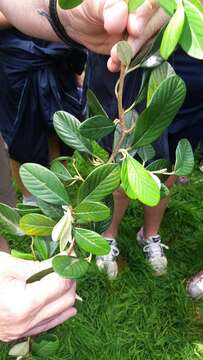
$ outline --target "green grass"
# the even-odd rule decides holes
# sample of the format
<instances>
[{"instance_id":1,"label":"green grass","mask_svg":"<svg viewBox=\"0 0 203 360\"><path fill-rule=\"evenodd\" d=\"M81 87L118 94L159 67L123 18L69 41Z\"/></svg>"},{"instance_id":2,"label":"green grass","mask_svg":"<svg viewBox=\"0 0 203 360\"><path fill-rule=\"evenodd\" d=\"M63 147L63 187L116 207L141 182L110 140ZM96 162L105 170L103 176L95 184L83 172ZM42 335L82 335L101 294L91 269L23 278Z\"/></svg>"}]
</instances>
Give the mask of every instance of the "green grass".
<instances>
[{"instance_id":1,"label":"green grass","mask_svg":"<svg viewBox=\"0 0 203 360\"><path fill-rule=\"evenodd\" d=\"M203 359L203 353L200 353L199 348L203 342L203 325L199 324L195 318L195 306L187 297L185 291L185 283L187 278L203 268L203 175L197 170L192 177L190 185L183 187L175 187L168 211L162 224L161 233L163 240L170 248L167 253L169 262L167 275L160 277L154 277L151 270L136 243L136 233L142 224L143 218L142 207L134 203L129 209L122 224L119 235L119 240L121 256L121 267L118 279L113 282L109 282L104 274L99 274L94 265L87 277L79 282L77 291L84 301L77 304L78 314L75 318L65 323L54 331L61 339L60 349L56 355L51 357L52 360L187 360ZM7 351L8 345L0 344L0 360L8 359Z\"/></svg>"}]
</instances>

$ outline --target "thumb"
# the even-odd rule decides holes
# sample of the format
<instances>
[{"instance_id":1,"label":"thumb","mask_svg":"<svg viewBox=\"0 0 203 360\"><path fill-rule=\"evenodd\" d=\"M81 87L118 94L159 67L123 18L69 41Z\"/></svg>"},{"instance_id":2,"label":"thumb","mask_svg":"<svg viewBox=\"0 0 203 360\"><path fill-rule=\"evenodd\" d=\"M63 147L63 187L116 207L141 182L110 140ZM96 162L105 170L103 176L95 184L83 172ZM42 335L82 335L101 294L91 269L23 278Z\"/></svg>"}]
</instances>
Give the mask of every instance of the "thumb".
<instances>
[{"instance_id":1,"label":"thumb","mask_svg":"<svg viewBox=\"0 0 203 360\"><path fill-rule=\"evenodd\" d=\"M40 262L38 261L24 260L17 258L14 257L9 254L2 252L0 252L0 276L9 276L25 280L36 273L46 269L52 266L52 259Z\"/></svg>"},{"instance_id":2,"label":"thumb","mask_svg":"<svg viewBox=\"0 0 203 360\"><path fill-rule=\"evenodd\" d=\"M104 3L103 13L104 25L105 30L110 34L114 35L115 34L122 34L125 30L127 26L128 18L128 8L127 4L125 0L106 0Z\"/></svg>"}]
</instances>

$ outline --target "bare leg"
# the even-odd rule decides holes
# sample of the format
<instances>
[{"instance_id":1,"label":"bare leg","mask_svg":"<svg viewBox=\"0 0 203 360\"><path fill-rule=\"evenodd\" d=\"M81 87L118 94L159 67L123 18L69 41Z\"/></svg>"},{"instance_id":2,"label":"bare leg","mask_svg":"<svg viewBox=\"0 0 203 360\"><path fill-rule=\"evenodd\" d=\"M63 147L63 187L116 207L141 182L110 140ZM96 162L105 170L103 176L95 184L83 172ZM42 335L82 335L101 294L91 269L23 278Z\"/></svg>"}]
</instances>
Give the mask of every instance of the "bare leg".
<instances>
[{"instance_id":1,"label":"bare leg","mask_svg":"<svg viewBox=\"0 0 203 360\"><path fill-rule=\"evenodd\" d=\"M19 189L22 193L24 197L29 197L31 196L30 192L26 189L20 177L19 172L19 171L21 164L15 160L11 159L11 164L12 174L15 179L17 185ZM52 160L57 157L61 155L60 154L59 140L55 134L54 134L49 137L49 152L50 160Z\"/></svg>"},{"instance_id":2,"label":"bare leg","mask_svg":"<svg viewBox=\"0 0 203 360\"><path fill-rule=\"evenodd\" d=\"M11 164L12 174L15 179L17 185L20 191L22 192L23 196L27 197L31 196L30 192L27 190L23 184L19 174L19 170L21 165L20 164L20 163L15 160L11 159Z\"/></svg>"},{"instance_id":3,"label":"bare leg","mask_svg":"<svg viewBox=\"0 0 203 360\"><path fill-rule=\"evenodd\" d=\"M3 140L1 136L0 137L0 164L1 168L0 185L0 202L6 203L7 205L11 206L15 206L16 202L15 192L14 191L12 187L11 174L10 164L7 150ZM10 252L9 251L9 247L5 239L0 236L0 251Z\"/></svg>"},{"instance_id":4,"label":"bare leg","mask_svg":"<svg viewBox=\"0 0 203 360\"><path fill-rule=\"evenodd\" d=\"M144 228L143 226L144 233L144 237L147 238L150 236L156 235L159 231L160 226L165 212L168 205L168 198L163 198L158 205L154 207L150 207L146 206L144 208ZM168 178L165 184L168 188L172 188L176 181L177 177L173 175Z\"/></svg>"},{"instance_id":5,"label":"bare leg","mask_svg":"<svg viewBox=\"0 0 203 360\"><path fill-rule=\"evenodd\" d=\"M114 201L114 210L113 215L112 222L110 226L103 234L104 236L115 239L117 235L118 231L118 228L120 224L129 205L130 200L127 197L124 192L120 187L119 189L115 191L113 195Z\"/></svg>"},{"instance_id":6,"label":"bare leg","mask_svg":"<svg viewBox=\"0 0 203 360\"><path fill-rule=\"evenodd\" d=\"M9 246L7 242L4 238L0 236L0 251L6 252L9 253L10 251Z\"/></svg>"},{"instance_id":7,"label":"bare leg","mask_svg":"<svg viewBox=\"0 0 203 360\"><path fill-rule=\"evenodd\" d=\"M50 161L51 161L60 156L60 146L59 139L56 134L53 134L49 136L49 141L48 139L49 145L49 155Z\"/></svg>"}]
</instances>

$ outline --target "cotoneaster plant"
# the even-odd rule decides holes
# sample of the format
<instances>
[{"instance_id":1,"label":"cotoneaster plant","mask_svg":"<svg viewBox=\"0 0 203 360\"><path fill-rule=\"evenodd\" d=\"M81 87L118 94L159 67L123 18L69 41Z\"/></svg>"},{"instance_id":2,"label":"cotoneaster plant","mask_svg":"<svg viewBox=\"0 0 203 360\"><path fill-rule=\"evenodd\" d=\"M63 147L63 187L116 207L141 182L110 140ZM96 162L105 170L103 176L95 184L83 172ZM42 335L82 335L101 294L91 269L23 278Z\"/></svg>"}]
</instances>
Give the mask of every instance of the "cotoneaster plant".
<instances>
[{"instance_id":1,"label":"cotoneaster plant","mask_svg":"<svg viewBox=\"0 0 203 360\"><path fill-rule=\"evenodd\" d=\"M94 94L89 89L87 95L89 112L91 116L82 123L69 113L61 111L54 114L54 125L56 132L63 142L76 151L72 158L63 157L54 160L49 169L37 164L28 163L21 166L20 175L25 186L36 199L37 206L18 204L16 210L0 203L0 226L9 234L23 238L26 234L30 239L30 253L22 253L13 249L11 255L29 260L41 260L53 258L51 267L27 280L29 282L37 281L48 273L56 271L61 277L79 279L87 273L94 255L106 255L110 251L109 244L101 234L108 225L112 215L112 193L121 186L129 198L150 206L156 206L161 198L168 195L169 191L164 184L167 175L187 175L192 172L194 164L193 152L189 143L185 138L180 141L176 150L176 161L173 169L167 160L161 159L153 161L155 154L152 144L171 123L184 102L186 91L185 83L174 71L170 64L166 61L178 44L190 55L203 60L203 7L198 0L159 0L160 4L171 17L168 25L162 29L156 37L146 45L134 59L129 44L122 40L117 47L118 55L121 62L120 76L115 90L118 101L118 119L110 119ZM55 335L45 334L35 339L29 339L16 345L10 350L9 355L21 359L29 358L31 353L35 356L44 358L53 355L59 347L59 341ZM123 109L123 95L125 78L131 71L142 68L142 80L140 89L132 105L127 109ZM114 133L113 151L110 155L97 143L109 133ZM78 5L83 1L77 0L59 0L60 7L67 9ZM129 12L144 2L140 0L128 0ZM146 104L145 108L139 115L134 108L144 100Z\"/></svg>"}]
</instances>

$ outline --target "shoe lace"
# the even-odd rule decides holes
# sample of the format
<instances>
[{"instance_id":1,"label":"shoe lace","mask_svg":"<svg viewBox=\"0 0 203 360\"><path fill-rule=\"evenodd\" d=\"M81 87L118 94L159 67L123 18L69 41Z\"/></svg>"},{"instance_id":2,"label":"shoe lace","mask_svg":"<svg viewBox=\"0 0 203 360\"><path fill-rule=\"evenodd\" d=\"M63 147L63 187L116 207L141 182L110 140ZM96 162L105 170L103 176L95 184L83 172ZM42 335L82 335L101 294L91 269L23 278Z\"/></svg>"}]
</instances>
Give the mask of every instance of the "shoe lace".
<instances>
[{"instance_id":1,"label":"shoe lace","mask_svg":"<svg viewBox=\"0 0 203 360\"><path fill-rule=\"evenodd\" d=\"M156 236L152 237L146 241L147 243L148 244L144 246L143 250L144 252L149 254L150 257L154 258L158 257L163 256L163 248L168 249L168 246L162 243L161 244L161 240L160 236Z\"/></svg>"},{"instance_id":2,"label":"shoe lace","mask_svg":"<svg viewBox=\"0 0 203 360\"><path fill-rule=\"evenodd\" d=\"M194 279L193 278L190 282L189 280L188 283L189 285L191 281L191 283L194 281L198 287L200 284L200 287L203 287L203 272L201 272L195 276Z\"/></svg>"},{"instance_id":3,"label":"shoe lace","mask_svg":"<svg viewBox=\"0 0 203 360\"><path fill-rule=\"evenodd\" d=\"M114 239L110 240L112 239L107 239L108 243L109 243L110 247L111 248L109 253L107 254L109 255L99 256L97 258L107 261L114 261L115 259L119 254L119 250L117 246L117 242Z\"/></svg>"},{"instance_id":4,"label":"shoe lace","mask_svg":"<svg viewBox=\"0 0 203 360\"><path fill-rule=\"evenodd\" d=\"M111 259L112 257L112 260L119 255L119 250L117 246L117 243L113 240L108 240L108 241L110 245L111 249L108 255Z\"/></svg>"}]
</instances>

